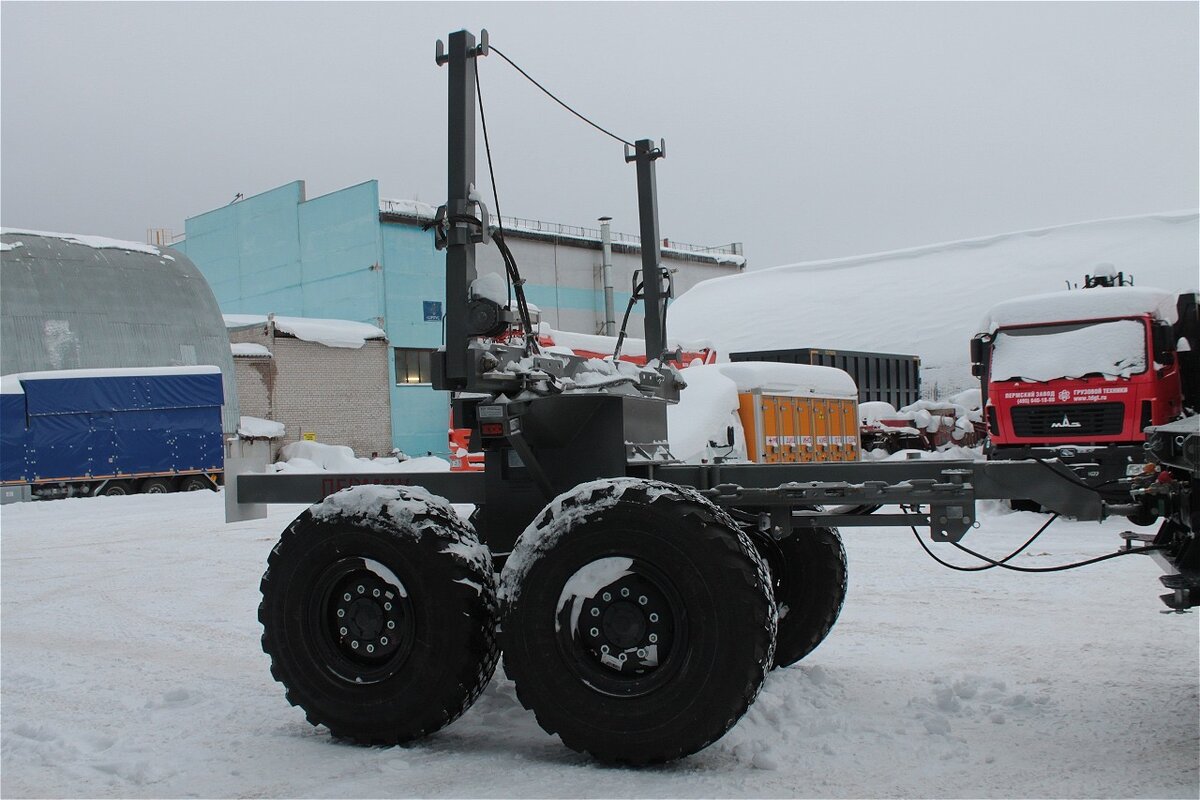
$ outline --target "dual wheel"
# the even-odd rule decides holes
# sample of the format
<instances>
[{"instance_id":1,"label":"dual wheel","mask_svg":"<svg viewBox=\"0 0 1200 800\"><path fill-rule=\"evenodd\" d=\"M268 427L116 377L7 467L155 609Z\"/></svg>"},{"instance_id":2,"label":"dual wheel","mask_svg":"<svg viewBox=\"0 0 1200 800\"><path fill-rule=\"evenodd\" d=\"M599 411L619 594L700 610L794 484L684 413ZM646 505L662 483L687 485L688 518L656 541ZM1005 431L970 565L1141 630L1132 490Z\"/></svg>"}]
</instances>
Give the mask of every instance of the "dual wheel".
<instances>
[{"instance_id":1,"label":"dual wheel","mask_svg":"<svg viewBox=\"0 0 1200 800\"><path fill-rule=\"evenodd\" d=\"M260 614L273 673L287 688L288 699L339 737L363 743L401 743L433 732L465 711L490 680L500 644L520 702L569 747L608 762L641 764L666 761L696 752L722 736L748 710L771 667L788 665L816 647L832 625L845 592L845 559L835 532L790 538L764 556L727 514L690 489L650 481L620 478L588 484L555 499L521 537L504 567L498 594L487 553L470 528L447 507L401 488L362 487L341 493L305 513L290 526L269 559ZM499 644L492 634L502 620Z\"/></svg>"}]
</instances>

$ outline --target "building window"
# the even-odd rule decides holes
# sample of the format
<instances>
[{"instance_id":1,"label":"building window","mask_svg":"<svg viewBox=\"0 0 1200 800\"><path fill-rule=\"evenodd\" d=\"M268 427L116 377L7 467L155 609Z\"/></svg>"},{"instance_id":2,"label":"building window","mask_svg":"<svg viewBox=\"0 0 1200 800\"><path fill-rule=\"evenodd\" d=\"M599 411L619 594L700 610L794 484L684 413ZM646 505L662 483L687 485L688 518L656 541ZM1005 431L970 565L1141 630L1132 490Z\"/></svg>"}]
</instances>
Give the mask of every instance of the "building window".
<instances>
[{"instance_id":1,"label":"building window","mask_svg":"<svg viewBox=\"0 0 1200 800\"><path fill-rule=\"evenodd\" d=\"M431 368L431 356L432 350L426 349L404 348L394 348L396 381L397 385L430 384L432 379Z\"/></svg>"}]
</instances>

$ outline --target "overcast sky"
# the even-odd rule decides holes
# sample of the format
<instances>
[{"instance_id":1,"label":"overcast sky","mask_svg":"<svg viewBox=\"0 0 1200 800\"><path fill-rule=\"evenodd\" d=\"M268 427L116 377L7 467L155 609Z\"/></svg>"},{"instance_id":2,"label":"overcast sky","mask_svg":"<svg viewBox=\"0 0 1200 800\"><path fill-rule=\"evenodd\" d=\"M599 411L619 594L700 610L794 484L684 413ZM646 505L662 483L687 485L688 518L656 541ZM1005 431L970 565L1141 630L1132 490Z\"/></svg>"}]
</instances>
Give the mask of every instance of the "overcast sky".
<instances>
[{"instance_id":1,"label":"overcast sky","mask_svg":"<svg viewBox=\"0 0 1200 800\"><path fill-rule=\"evenodd\" d=\"M4 226L145 239L147 227L183 230L185 218L301 178L310 198L375 177L385 198L445 199L446 70L434 64L434 41L457 29L488 29L493 43L564 99L623 138L666 138L668 157L657 164L662 235L703 245L742 241L752 268L884 250L1083 220L1198 207L1199 9L1197 3L661 3L266 3L2 3L0 10L0 220ZM637 233L634 167L623 162L622 147L567 115L493 54L479 65L504 214L586 226L609 214L616 230Z\"/></svg>"}]
</instances>

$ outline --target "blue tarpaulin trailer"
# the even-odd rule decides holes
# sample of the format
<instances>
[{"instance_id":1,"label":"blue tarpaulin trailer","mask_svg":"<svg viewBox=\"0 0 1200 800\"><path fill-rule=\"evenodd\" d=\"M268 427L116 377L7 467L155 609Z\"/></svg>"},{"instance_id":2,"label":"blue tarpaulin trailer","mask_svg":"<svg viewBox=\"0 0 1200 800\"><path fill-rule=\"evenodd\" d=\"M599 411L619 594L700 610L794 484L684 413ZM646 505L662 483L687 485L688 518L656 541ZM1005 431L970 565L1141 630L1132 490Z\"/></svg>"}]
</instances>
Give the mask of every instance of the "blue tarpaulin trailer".
<instances>
[{"instance_id":1,"label":"blue tarpaulin trailer","mask_svg":"<svg viewBox=\"0 0 1200 800\"><path fill-rule=\"evenodd\" d=\"M223 393L221 372L216 366L66 370L5 376L0 387L0 482L6 487L29 487L24 497L55 497L99 494L124 494L138 491L167 492L180 489L215 488L223 470L222 418ZM7 492L7 499L19 499L12 490Z\"/></svg>"}]
</instances>

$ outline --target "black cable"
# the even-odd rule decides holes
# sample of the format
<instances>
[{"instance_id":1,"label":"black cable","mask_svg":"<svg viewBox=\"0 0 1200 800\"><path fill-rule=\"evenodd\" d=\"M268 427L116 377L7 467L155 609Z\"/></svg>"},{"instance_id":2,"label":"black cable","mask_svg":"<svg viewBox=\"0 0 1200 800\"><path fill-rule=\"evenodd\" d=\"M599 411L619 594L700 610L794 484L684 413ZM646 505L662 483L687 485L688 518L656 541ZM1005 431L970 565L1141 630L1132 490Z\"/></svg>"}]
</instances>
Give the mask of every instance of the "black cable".
<instances>
[{"instance_id":1,"label":"black cable","mask_svg":"<svg viewBox=\"0 0 1200 800\"><path fill-rule=\"evenodd\" d=\"M503 230L500 207L488 134L478 69L475 73L477 103L479 107L487 159L498 223L497 230L492 236L505 264L506 281L509 298L509 307L511 308L514 292L516 296L518 312L525 335L527 354L539 349L533 330L529 310L516 260L506 243ZM488 225L490 221L481 221L481 227Z\"/></svg>"},{"instance_id":2,"label":"black cable","mask_svg":"<svg viewBox=\"0 0 1200 800\"><path fill-rule=\"evenodd\" d=\"M498 196L498 192L490 150L490 145L478 68L475 71L476 92L479 108L490 179L496 212L497 224L497 229L503 232L503 223ZM506 268L505 277L508 301L508 305L511 309L513 297L512 280Z\"/></svg>"},{"instance_id":3,"label":"black cable","mask_svg":"<svg viewBox=\"0 0 1200 800\"><path fill-rule=\"evenodd\" d=\"M1019 567L1004 563L1025 549L1035 539L1058 517L1057 513L1042 526L1034 536L1016 551L1003 559L997 561L974 551L956 542L950 543L958 549L980 560L987 562L987 566L975 567L962 567L948 563L937 557L925 544L914 527L910 526L919 543L928 555L941 565L957 571L979 571L995 567L1025 573L1050 573L1070 570L1124 556L1144 553L1150 551L1168 549L1164 546L1148 545L1135 549L1120 551L1074 563L1042 568Z\"/></svg>"},{"instance_id":4,"label":"black cable","mask_svg":"<svg viewBox=\"0 0 1200 800\"><path fill-rule=\"evenodd\" d=\"M957 543L952 543L957 548L973 556L989 563L1009 570L1028 573L1043 573L1063 571L1081 567L1118 557L1142 553L1146 551L1168 549L1163 546L1147 545L1136 549L1120 551L1075 563L1044 568L1027 568L998 563Z\"/></svg>"},{"instance_id":5,"label":"black cable","mask_svg":"<svg viewBox=\"0 0 1200 800\"><path fill-rule=\"evenodd\" d=\"M589 125L608 136L630 147L636 148L635 144L610 132L581 114L556 96L533 78L501 51L493 45L489 45L489 50L496 53L523 76L548 96L564 108Z\"/></svg>"},{"instance_id":6,"label":"black cable","mask_svg":"<svg viewBox=\"0 0 1200 800\"><path fill-rule=\"evenodd\" d=\"M643 288L643 284L635 284L633 292L624 314L613 356L614 361L618 360L624 341L626 337L628 321L633 308L638 298L638 291Z\"/></svg>"},{"instance_id":7,"label":"black cable","mask_svg":"<svg viewBox=\"0 0 1200 800\"><path fill-rule=\"evenodd\" d=\"M1001 566L1027 549L1059 516L1056 512L1023 544L1007 556L995 563L991 563L981 566L964 567L944 561L934 554L930 548L926 546L918 531L913 526L909 526L918 542L930 557L945 567L958 571L969 572L989 570L997 566Z\"/></svg>"}]
</instances>

